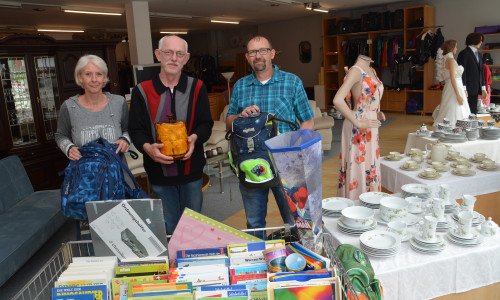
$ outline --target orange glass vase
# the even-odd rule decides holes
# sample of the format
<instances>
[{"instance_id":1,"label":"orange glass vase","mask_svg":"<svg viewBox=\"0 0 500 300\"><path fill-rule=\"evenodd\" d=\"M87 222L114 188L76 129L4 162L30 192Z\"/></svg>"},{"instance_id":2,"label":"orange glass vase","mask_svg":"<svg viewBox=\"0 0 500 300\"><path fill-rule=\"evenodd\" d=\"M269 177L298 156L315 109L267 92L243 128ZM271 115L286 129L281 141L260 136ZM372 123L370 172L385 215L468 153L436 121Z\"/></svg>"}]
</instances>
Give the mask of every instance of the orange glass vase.
<instances>
[{"instance_id":1,"label":"orange glass vase","mask_svg":"<svg viewBox=\"0 0 500 300\"><path fill-rule=\"evenodd\" d=\"M171 120L169 115L169 123L156 123L157 138L158 142L163 144L165 146L159 150L164 155L173 157L174 159L178 159L182 158L186 154L188 150L187 133L185 123L181 121L176 122Z\"/></svg>"}]
</instances>

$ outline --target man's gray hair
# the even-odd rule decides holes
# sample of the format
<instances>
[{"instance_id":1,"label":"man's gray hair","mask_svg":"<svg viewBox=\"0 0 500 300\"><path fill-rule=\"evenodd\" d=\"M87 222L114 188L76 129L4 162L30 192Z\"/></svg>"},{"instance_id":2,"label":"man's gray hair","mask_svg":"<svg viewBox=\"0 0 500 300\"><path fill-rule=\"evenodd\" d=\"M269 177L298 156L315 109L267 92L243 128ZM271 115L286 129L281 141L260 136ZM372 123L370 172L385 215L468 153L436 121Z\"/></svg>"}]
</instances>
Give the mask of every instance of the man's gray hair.
<instances>
[{"instance_id":1,"label":"man's gray hair","mask_svg":"<svg viewBox=\"0 0 500 300\"><path fill-rule=\"evenodd\" d=\"M176 37L177 37L183 41L184 41L186 50L185 50L187 54L188 52L188 45L187 41L177 35L173 35L173 34L171 35L166 35L164 36L159 40L158 47L159 50L162 50L162 46L164 39L175 36Z\"/></svg>"}]
</instances>

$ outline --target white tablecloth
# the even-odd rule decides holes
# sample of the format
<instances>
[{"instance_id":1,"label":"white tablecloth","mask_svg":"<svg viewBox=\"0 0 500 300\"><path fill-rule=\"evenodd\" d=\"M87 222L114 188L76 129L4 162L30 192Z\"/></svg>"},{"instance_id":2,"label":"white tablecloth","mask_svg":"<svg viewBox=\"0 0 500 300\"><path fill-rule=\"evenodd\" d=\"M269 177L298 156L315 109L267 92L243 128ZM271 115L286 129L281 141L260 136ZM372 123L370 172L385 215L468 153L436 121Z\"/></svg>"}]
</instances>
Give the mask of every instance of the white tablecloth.
<instances>
[{"instance_id":1,"label":"white tablecloth","mask_svg":"<svg viewBox=\"0 0 500 300\"><path fill-rule=\"evenodd\" d=\"M479 152L484 153L490 158L496 161L496 162L500 162L500 140L487 140L479 139L475 141L469 141L462 143L444 143L451 146L452 150L467 154L471 156L475 153ZM411 148L419 148L425 151L425 145L428 143L436 143L437 139L430 137L420 137L415 134L417 133L409 133L408 135L407 142L405 148L404 153L408 153Z\"/></svg>"},{"instance_id":2,"label":"white tablecloth","mask_svg":"<svg viewBox=\"0 0 500 300\"><path fill-rule=\"evenodd\" d=\"M485 171L477 169L477 164L472 163L472 168L477 174L469 177L458 176L451 174L452 167L449 172L441 173L441 178L433 180L429 180L418 177L418 174L428 165L425 162L421 163L422 168L417 171L405 171L399 168L410 157L406 157L399 161L391 161L381 158L381 166L382 186L394 193L400 193L402 185L410 183L418 183L425 184L431 187L433 192L433 196L437 197L439 189L439 185L444 183L452 185L452 197L456 199L462 198L463 194L479 195L491 193L500 191L500 171Z\"/></svg>"},{"instance_id":3,"label":"white tablecloth","mask_svg":"<svg viewBox=\"0 0 500 300\"><path fill-rule=\"evenodd\" d=\"M382 281L385 299L397 299L414 300L429 299L455 293L463 292L495 283L500 281L500 231L495 237L485 237L483 244L476 247L464 247L453 244L445 238L446 250L436 255L429 255L418 253L410 248L409 242L402 243L400 252L393 257L381 258L369 257L377 278ZM338 245L348 243L360 248L359 236L348 235L338 231L336 223L337 219L323 216L323 221L326 227L332 234ZM409 232L416 233L416 227L409 227ZM378 225L378 229L386 230L386 225ZM439 231L439 235L446 235Z\"/></svg>"}]
</instances>

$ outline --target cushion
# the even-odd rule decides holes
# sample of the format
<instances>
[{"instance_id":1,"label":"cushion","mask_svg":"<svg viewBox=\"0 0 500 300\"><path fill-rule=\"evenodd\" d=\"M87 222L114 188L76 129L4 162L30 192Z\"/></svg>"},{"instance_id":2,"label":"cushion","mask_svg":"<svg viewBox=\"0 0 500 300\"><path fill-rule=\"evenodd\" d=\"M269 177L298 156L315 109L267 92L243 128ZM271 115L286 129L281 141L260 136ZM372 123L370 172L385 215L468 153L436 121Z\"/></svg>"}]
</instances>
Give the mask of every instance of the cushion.
<instances>
[{"instance_id":1,"label":"cushion","mask_svg":"<svg viewBox=\"0 0 500 300\"><path fill-rule=\"evenodd\" d=\"M0 245L0 270L0 286L24 264L60 227L67 220L60 209L61 203L60 190L48 190L33 193L3 213L0 219Z\"/></svg>"},{"instance_id":2,"label":"cushion","mask_svg":"<svg viewBox=\"0 0 500 300\"><path fill-rule=\"evenodd\" d=\"M25 169L18 156L10 156L0 160L0 209L0 213L5 211L17 203L17 202L31 194L34 190Z\"/></svg>"},{"instance_id":3,"label":"cushion","mask_svg":"<svg viewBox=\"0 0 500 300\"><path fill-rule=\"evenodd\" d=\"M334 125L334 121L333 117L329 116L321 116L323 117L315 118L314 119L314 130L325 129L331 129Z\"/></svg>"},{"instance_id":4,"label":"cushion","mask_svg":"<svg viewBox=\"0 0 500 300\"><path fill-rule=\"evenodd\" d=\"M209 144L214 145L225 139L225 136L226 132L224 131L213 130L211 135L207 142L207 146Z\"/></svg>"},{"instance_id":5,"label":"cushion","mask_svg":"<svg viewBox=\"0 0 500 300\"><path fill-rule=\"evenodd\" d=\"M226 123L221 121L214 121L214 125L212 129L212 131L221 131L226 132Z\"/></svg>"}]
</instances>

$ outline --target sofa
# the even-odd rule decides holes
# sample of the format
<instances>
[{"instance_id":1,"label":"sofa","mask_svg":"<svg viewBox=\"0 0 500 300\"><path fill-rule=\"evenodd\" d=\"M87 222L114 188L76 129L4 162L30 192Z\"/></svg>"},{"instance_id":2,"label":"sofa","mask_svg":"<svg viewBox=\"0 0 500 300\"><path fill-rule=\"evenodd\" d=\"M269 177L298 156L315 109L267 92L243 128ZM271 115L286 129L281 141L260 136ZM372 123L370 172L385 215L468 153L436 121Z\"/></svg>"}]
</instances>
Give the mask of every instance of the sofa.
<instances>
[{"instance_id":1,"label":"sofa","mask_svg":"<svg viewBox=\"0 0 500 300\"><path fill-rule=\"evenodd\" d=\"M61 195L60 190L48 190L35 192L23 165L18 156L10 156L0 160L0 285L2 285L37 252L42 245L64 224L67 219L61 211Z\"/></svg>"},{"instance_id":2,"label":"sofa","mask_svg":"<svg viewBox=\"0 0 500 300\"><path fill-rule=\"evenodd\" d=\"M312 100L309 100L312 110L314 114L314 130L321 134L322 138L322 151L326 151L331 149L332 137L332 128L334 125L334 121L333 117L327 115L323 116L320 109L316 105L316 101ZM226 128L226 115L230 105L226 105L220 116L219 120L214 120L214 124L211 135L204 148L205 151L213 149L218 147L222 147L224 153L228 152L229 145L227 140L225 140Z\"/></svg>"}]
</instances>

